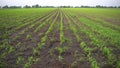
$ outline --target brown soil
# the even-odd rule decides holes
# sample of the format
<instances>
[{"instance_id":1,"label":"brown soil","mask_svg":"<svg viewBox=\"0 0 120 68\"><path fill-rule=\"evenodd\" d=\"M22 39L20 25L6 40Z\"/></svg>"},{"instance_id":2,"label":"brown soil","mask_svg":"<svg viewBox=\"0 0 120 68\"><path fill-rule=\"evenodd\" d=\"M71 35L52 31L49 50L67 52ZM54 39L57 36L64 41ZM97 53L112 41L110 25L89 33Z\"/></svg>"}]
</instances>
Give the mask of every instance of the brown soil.
<instances>
[{"instance_id":1,"label":"brown soil","mask_svg":"<svg viewBox=\"0 0 120 68\"><path fill-rule=\"evenodd\" d=\"M9 37L9 44L15 48L15 51L10 54L8 54L4 60L7 62L8 66L6 67L13 68L23 68L24 64L27 63L29 57L33 56L33 48L36 48L38 43L40 43L42 37L43 38L45 35L45 31L46 33L48 29L53 21L57 15L58 14L57 20L56 20L52 30L47 36L47 41L46 39L45 44L42 49L39 49L39 55L34 55L35 57L33 58L39 57L40 59L38 62L34 63L33 62L29 68L91 68L91 62L88 61L87 53L80 47L80 42L78 42L74 33L70 28L70 25L68 20L70 20L70 23L74 25L78 32L77 32L82 41L86 43L88 48L95 49L91 51L92 55L92 56L99 64L100 68L114 68L113 65L111 65L107 64L107 60L106 57L103 56L101 52L97 46L91 44L91 40L88 35L81 31L82 29L79 27L85 27L89 29L90 29L89 27L79 21L78 17L74 16L68 16L68 19L66 18L65 13L61 10L57 10L55 11L47 14L51 16L49 16L46 18L45 18L46 16L40 17L39 19L39 17L34 21L30 20L30 24L27 25L22 27L16 31L17 32L11 34ZM65 40L62 45L60 45L60 31L61 13L63 17L62 24L63 22L63 31L65 39ZM69 49L67 50L60 55L64 58L63 59L62 61L58 61L58 58L59 54L57 50L56 51L56 47L60 47L60 46L64 47L62 48L66 47ZM18 65L16 65L17 58L20 57L24 58L24 62L20 62L22 63ZM44 23L47 22L47 24L42 27L36 32L33 31L42 23ZM37 24L32 28L28 28L30 25L35 23L37 22L39 21L41 22ZM30 38L26 39L26 38L28 34L31 36ZM25 33L21 34L19 33L25 30ZM19 36L19 38L15 39L13 38L17 36ZM21 43L18 47L17 44L21 42ZM51 20L46 21L49 17L50 19ZM44 18L46 19L42 20L40 20ZM23 22L27 20L26 18ZM120 51L116 52L119 53L119 52Z\"/></svg>"},{"instance_id":2,"label":"brown soil","mask_svg":"<svg viewBox=\"0 0 120 68\"><path fill-rule=\"evenodd\" d=\"M18 35L21 37L15 40L11 37L10 38L10 42L9 43L13 46L15 46L15 51L13 52L11 52L13 53L9 55L9 54L6 56L5 61L7 61L8 64L13 64L9 66L9 68L13 68L13 66L17 65L15 64L18 56L20 56L24 58L25 59L23 63L22 63L20 67L23 67L23 65L27 60L28 57L32 55L32 49L36 47L36 45L40 42L40 38L42 38L44 34L47 30L50 25L50 23L49 23L43 27L42 28L38 30L39 31L35 33L33 32L35 29L36 28L40 25L36 25L32 28L29 28L29 29L25 31L25 33L21 35L20 33L20 35L18 34L13 35L15 34L11 35L14 36L18 36ZM26 39L26 37L28 34L32 36L30 37L32 38ZM21 43L19 47L16 47L17 43L19 43L20 41L22 44ZM54 15L53 17L55 17Z\"/></svg>"}]
</instances>

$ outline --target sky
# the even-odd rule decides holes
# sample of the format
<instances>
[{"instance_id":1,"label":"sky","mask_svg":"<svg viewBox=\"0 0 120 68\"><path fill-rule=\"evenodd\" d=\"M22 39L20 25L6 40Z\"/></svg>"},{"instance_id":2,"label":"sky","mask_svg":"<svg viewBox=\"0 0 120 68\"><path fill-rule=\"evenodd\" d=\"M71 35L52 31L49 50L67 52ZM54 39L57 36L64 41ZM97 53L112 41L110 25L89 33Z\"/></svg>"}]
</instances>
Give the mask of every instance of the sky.
<instances>
[{"instance_id":1,"label":"sky","mask_svg":"<svg viewBox=\"0 0 120 68\"><path fill-rule=\"evenodd\" d=\"M28 5L32 6L33 5L38 4L42 6L82 6L80 5L91 6L101 5L104 6L120 6L120 0L0 0L0 6L6 6L4 5L13 6L21 6Z\"/></svg>"}]
</instances>

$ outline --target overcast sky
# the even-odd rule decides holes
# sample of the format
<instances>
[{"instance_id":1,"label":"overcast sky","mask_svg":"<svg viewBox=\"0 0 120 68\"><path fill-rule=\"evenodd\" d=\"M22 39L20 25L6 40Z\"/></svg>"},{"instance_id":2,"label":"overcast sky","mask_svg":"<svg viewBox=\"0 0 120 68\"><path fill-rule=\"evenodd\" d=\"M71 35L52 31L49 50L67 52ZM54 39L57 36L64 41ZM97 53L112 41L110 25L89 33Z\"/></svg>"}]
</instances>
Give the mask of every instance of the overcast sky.
<instances>
[{"instance_id":1,"label":"overcast sky","mask_svg":"<svg viewBox=\"0 0 120 68\"><path fill-rule=\"evenodd\" d=\"M63 5L77 6L85 5L92 6L98 5L109 6L120 6L120 0L0 0L0 6L9 5L10 6L14 6L14 5L18 6L31 5L29 6L37 4L44 6L65 6Z\"/></svg>"}]
</instances>

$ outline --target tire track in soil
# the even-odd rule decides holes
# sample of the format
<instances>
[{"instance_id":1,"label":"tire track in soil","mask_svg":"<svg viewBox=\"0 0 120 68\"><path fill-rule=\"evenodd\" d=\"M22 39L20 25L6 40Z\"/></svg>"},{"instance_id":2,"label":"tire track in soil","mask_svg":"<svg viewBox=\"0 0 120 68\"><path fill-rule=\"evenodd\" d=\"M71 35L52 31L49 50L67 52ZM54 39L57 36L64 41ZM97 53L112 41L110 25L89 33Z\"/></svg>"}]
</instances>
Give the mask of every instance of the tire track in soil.
<instances>
[{"instance_id":1,"label":"tire track in soil","mask_svg":"<svg viewBox=\"0 0 120 68\"><path fill-rule=\"evenodd\" d=\"M92 21L96 21L95 22L100 24L101 26L109 28L118 32L120 32L120 29L116 27L114 27L119 25L114 24L109 21L107 21L103 19L99 18L100 19L103 21L95 20L97 17L94 17L93 15L93 17L85 15L79 14L79 17L84 17ZM107 23L112 25L108 25L104 23L102 23L102 21L107 22L109 22ZM75 15L74 20L76 17ZM114 25L115 25L115 26L111 26Z\"/></svg>"},{"instance_id":2,"label":"tire track in soil","mask_svg":"<svg viewBox=\"0 0 120 68\"><path fill-rule=\"evenodd\" d=\"M115 25L119 25L120 27L120 23L117 19L117 21L114 19L110 19L101 17L99 18L110 23Z\"/></svg>"},{"instance_id":3,"label":"tire track in soil","mask_svg":"<svg viewBox=\"0 0 120 68\"><path fill-rule=\"evenodd\" d=\"M115 19L111 19L103 17L93 16L94 15L91 16L90 14L89 16L94 18L98 18L102 20L110 23L110 24L119 25L120 25L119 21L118 20L116 21ZM79 16L83 16L83 17L88 15L86 14L80 14L79 12ZM78 13L77 11L76 13Z\"/></svg>"},{"instance_id":4,"label":"tire track in soil","mask_svg":"<svg viewBox=\"0 0 120 68\"><path fill-rule=\"evenodd\" d=\"M107 25L107 24L101 23L102 21L95 20L94 18L91 18L91 17L86 17L87 19L94 21L102 25L100 26L106 27L116 31L120 33L120 29L116 28L115 26L111 26L116 24L108 23L112 25ZM108 22L103 20L104 22ZM101 20L102 20L102 19ZM117 25L116 25L117 26Z\"/></svg>"},{"instance_id":5,"label":"tire track in soil","mask_svg":"<svg viewBox=\"0 0 120 68\"><path fill-rule=\"evenodd\" d=\"M55 59L56 57L54 55L50 55L50 50L54 49L56 47L59 45L60 42L59 42L59 23L58 23L58 20L60 15L59 14L55 24L54 24L53 29L49 34L47 37L48 39L47 39L45 44L46 46L43 49L41 49L41 58L42 60L39 61L38 63L32 65L31 68L55 68L53 67L56 62L56 59ZM52 20L54 20L54 18ZM52 39L54 39L53 41ZM57 10L58 11L58 10ZM52 40L52 41L51 41Z\"/></svg>"},{"instance_id":6,"label":"tire track in soil","mask_svg":"<svg viewBox=\"0 0 120 68\"><path fill-rule=\"evenodd\" d=\"M10 63L10 64L12 63L12 64L15 64L16 63L16 60L18 56L21 56L24 57L25 59L27 59L29 55L29 56L32 55L32 49L33 47L36 47L37 43L40 41L40 39L44 34L47 30L50 24L50 23L46 25L46 26L39 30L37 33L33 33L33 31L37 26L34 26L34 28L30 29L27 32L26 31L24 35L22 35L22 38L19 40L19 42L21 41L22 42L21 47L19 48L18 51L15 52L15 53L12 54L7 56L5 60L8 61L8 63ZM32 38L34 38L35 42L34 42L30 39L27 40L25 39L27 34L31 34ZM39 33L44 33L40 35L38 35ZM53 16L52 19L55 17L55 15ZM21 53L20 55L19 53ZM27 46L29 46L27 47ZM21 50L21 49L23 49ZM16 54L18 54L16 55ZM52 20L51 21L52 21ZM14 43L14 42L13 42ZM17 50L17 49L16 49ZM18 55L19 54L19 55ZM14 65L13 66L14 66Z\"/></svg>"},{"instance_id":7,"label":"tire track in soil","mask_svg":"<svg viewBox=\"0 0 120 68\"><path fill-rule=\"evenodd\" d=\"M115 24L115 21L107 20L104 18L99 17L99 18L95 16L90 16L85 14L78 14L77 16L79 17L84 17L90 20L95 21L97 23L101 24L103 26L111 29L120 32L120 29L116 27L115 26L118 26L118 24ZM107 22L108 24L111 24L111 25L108 25L104 23L102 23L104 21L104 22ZM100 19L100 20L95 20L96 18ZM76 19L76 16L73 17L74 19ZM115 25L115 26L112 26L112 25ZM101 22L100 20L102 20ZM118 23L117 21L116 23ZM120 24L119 24L120 25Z\"/></svg>"}]
</instances>

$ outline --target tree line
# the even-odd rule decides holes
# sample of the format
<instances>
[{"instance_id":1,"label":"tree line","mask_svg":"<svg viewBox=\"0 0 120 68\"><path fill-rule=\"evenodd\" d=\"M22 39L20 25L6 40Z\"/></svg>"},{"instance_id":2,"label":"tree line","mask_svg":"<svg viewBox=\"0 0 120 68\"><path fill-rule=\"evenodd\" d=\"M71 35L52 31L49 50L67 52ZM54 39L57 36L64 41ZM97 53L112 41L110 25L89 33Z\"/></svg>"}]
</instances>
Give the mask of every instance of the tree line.
<instances>
[{"instance_id":1,"label":"tree line","mask_svg":"<svg viewBox=\"0 0 120 68\"><path fill-rule=\"evenodd\" d=\"M57 8L120 8L120 6L103 6L99 5L93 6L87 6L81 5L83 6L74 6L76 7L70 6L57 6ZM0 5L0 8L56 8L56 6L41 6L37 4L35 5L31 5L33 6L26 5L22 7L23 6L10 6L6 5L2 7Z\"/></svg>"}]
</instances>

